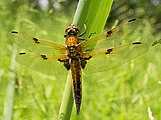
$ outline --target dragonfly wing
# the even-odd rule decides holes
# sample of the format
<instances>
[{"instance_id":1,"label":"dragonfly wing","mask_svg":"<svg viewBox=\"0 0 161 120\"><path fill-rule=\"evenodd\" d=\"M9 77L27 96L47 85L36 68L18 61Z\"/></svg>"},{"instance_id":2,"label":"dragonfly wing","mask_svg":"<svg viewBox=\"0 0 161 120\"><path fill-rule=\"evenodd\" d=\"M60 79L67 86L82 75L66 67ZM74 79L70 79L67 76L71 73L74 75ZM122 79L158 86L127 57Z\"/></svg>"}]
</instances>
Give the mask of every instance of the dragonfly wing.
<instances>
[{"instance_id":1,"label":"dragonfly wing","mask_svg":"<svg viewBox=\"0 0 161 120\"><path fill-rule=\"evenodd\" d=\"M51 75L63 73L68 71L67 70L64 65L64 62L60 62L59 59L64 60L66 60L68 57L64 55L65 56L57 56L42 54L27 52L24 52L17 54L16 58L17 62L18 62L26 66L43 73Z\"/></svg>"},{"instance_id":2,"label":"dragonfly wing","mask_svg":"<svg viewBox=\"0 0 161 120\"><path fill-rule=\"evenodd\" d=\"M66 47L60 44L56 43L52 41L42 40L35 37L33 37L26 35L25 34L14 31L12 31L7 34L7 38L12 42L17 44L20 47L32 52L33 51L41 53L42 53L46 54L45 53L57 55L55 54L65 54L66 52Z\"/></svg>"},{"instance_id":3,"label":"dragonfly wing","mask_svg":"<svg viewBox=\"0 0 161 120\"><path fill-rule=\"evenodd\" d=\"M113 68L118 66L131 60L146 52L148 50L149 46L146 44L140 42L136 42L130 45L127 45L114 48L110 48L105 50L97 51L95 51L84 53L88 55L85 56L91 56L91 57L88 61L87 59L87 63L84 69L84 72L87 73L93 73L97 72L106 71Z\"/></svg>"},{"instance_id":4,"label":"dragonfly wing","mask_svg":"<svg viewBox=\"0 0 161 120\"><path fill-rule=\"evenodd\" d=\"M106 48L116 47L122 45L122 43L126 41L126 42L130 43L135 41L131 41L129 35L130 36L132 36L131 40L132 39L133 40L139 41L139 39L141 39L139 35L141 34L134 35L135 33L139 33L138 30L139 28L140 30L141 26L145 25L143 21L144 20L136 19L131 19L133 20L128 20L123 22L119 25L110 30L105 33L98 35L97 35L86 40L80 43L81 48L82 46L82 51L84 52L93 50L97 50L105 48L108 49Z\"/></svg>"}]
</instances>

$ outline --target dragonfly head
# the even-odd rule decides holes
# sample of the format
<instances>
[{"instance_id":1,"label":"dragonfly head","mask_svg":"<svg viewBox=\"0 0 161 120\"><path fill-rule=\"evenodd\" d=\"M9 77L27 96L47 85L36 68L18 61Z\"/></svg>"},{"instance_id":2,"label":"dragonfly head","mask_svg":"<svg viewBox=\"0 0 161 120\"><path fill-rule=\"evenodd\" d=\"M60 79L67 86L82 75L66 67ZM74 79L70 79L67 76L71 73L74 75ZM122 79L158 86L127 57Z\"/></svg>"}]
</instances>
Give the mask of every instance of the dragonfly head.
<instances>
[{"instance_id":1,"label":"dragonfly head","mask_svg":"<svg viewBox=\"0 0 161 120\"><path fill-rule=\"evenodd\" d=\"M79 34L80 30L78 27L73 24L72 24L66 28L65 31L66 36L70 36L73 35L77 36Z\"/></svg>"}]
</instances>

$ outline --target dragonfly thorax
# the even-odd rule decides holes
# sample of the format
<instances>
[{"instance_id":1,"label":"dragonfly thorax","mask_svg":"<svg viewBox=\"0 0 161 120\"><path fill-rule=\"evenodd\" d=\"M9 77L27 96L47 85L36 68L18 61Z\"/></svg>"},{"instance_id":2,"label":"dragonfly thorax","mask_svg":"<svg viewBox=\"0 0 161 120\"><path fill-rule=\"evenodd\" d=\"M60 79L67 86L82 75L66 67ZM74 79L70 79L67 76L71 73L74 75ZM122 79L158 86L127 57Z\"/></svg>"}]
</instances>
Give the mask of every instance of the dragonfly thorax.
<instances>
[{"instance_id":1,"label":"dragonfly thorax","mask_svg":"<svg viewBox=\"0 0 161 120\"><path fill-rule=\"evenodd\" d=\"M77 50L77 46L69 46L67 47L68 51L67 56L72 59L79 59L80 57L79 51Z\"/></svg>"}]
</instances>

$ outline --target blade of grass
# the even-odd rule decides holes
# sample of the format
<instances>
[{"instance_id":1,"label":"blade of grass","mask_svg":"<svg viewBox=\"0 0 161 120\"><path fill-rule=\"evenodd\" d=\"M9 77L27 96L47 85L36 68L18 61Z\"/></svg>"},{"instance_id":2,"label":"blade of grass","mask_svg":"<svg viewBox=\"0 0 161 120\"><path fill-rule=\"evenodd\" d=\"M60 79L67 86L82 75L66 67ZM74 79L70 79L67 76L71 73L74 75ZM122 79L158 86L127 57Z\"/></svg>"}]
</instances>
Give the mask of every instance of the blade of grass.
<instances>
[{"instance_id":1,"label":"blade of grass","mask_svg":"<svg viewBox=\"0 0 161 120\"><path fill-rule=\"evenodd\" d=\"M102 32L107 19L112 5L113 0L80 0L78 4L76 12L74 17L73 24L78 25L83 32L83 25L86 21L87 30L87 32L84 36L84 38L86 38L92 33L98 34ZM59 120L69 120L71 115L73 103L72 86L72 80L71 73L69 73L67 80L67 82L65 88L61 105L58 117Z\"/></svg>"}]
</instances>

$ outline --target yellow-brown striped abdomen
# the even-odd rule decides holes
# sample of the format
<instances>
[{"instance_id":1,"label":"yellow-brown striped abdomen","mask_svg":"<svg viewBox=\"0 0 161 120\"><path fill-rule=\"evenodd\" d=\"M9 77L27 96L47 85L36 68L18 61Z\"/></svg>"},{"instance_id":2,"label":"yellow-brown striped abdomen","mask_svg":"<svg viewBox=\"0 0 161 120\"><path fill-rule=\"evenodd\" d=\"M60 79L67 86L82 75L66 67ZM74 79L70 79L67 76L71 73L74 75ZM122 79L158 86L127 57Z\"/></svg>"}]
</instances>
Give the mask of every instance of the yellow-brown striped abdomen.
<instances>
[{"instance_id":1,"label":"yellow-brown striped abdomen","mask_svg":"<svg viewBox=\"0 0 161 120\"><path fill-rule=\"evenodd\" d=\"M73 94L75 101L77 112L78 115L80 111L80 109L82 98L82 88L81 73L81 69L80 60L78 59L71 59L71 68L73 83Z\"/></svg>"}]
</instances>

